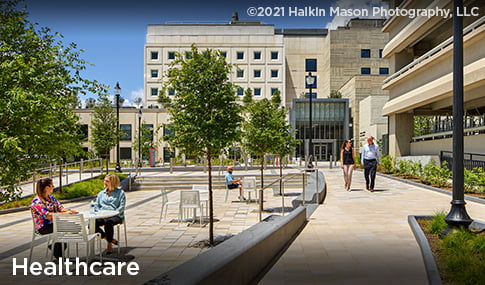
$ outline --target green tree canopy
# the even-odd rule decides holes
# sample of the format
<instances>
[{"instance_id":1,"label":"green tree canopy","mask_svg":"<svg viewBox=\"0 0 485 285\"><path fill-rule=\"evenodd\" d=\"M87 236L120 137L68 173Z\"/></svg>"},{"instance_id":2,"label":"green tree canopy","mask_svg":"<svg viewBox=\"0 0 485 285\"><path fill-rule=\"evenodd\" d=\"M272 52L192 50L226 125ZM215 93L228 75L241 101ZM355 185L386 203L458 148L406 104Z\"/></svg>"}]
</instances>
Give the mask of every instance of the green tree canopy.
<instances>
[{"instance_id":1,"label":"green tree canopy","mask_svg":"<svg viewBox=\"0 0 485 285\"><path fill-rule=\"evenodd\" d=\"M31 171L47 160L70 157L81 153L81 134L77 116L72 112L78 101L77 95L85 90L96 92L102 89L97 83L83 79L80 74L87 64L80 56L80 52L74 43L63 45L60 34L53 33L47 28L41 28L27 21L26 9L18 10L18 0L0 1L0 160L0 185L12 185L31 176ZM11 186L0 194L0 200L11 199L18 196L15 187Z\"/></svg>"},{"instance_id":2,"label":"green tree canopy","mask_svg":"<svg viewBox=\"0 0 485 285\"><path fill-rule=\"evenodd\" d=\"M175 135L169 137L170 146L179 148L184 154L199 156L206 155L208 160L209 178L209 214L210 222L209 235L210 243L213 244L213 212L212 189L211 158L219 154L234 141L238 138L242 107L236 101L236 86L229 81L229 75L233 69L232 65L227 63L225 58L220 52L209 49L202 51L192 44L191 55L188 59L181 54L177 54L175 59L166 75L167 81L159 97L160 103L165 103L170 115L170 129L175 130ZM174 90L173 102L167 104L167 97L166 90Z\"/></svg>"},{"instance_id":3,"label":"green tree canopy","mask_svg":"<svg viewBox=\"0 0 485 285\"><path fill-rule=\"evenodd\" d=\"M120 135L117 131L117 121L116 114L113 107L111 102L107 95L99 95L97 104L94 108L94 111L92 121L92 131L91 142L98 155L104 156L107 160L106 164L108 170L109 153L112 148L117 145L118 140Z\"/></svg>"}]
</instances>

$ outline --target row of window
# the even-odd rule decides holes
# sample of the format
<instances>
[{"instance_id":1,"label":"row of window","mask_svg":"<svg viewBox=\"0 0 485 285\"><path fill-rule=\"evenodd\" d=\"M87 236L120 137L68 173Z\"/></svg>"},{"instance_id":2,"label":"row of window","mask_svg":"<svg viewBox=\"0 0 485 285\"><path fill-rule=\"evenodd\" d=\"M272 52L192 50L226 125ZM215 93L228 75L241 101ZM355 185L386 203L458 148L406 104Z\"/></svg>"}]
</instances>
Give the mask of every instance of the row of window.
<instances>
[{"instance_id":1,"label":"row of window","mask_svg":"<svg viewBox=\"0 0 485 285\"><path fill-rule=\"evenodd\" d=\"M253 59L256 60L261 60L262 58L262 52L260 51L254 51L253 54ZM236 52L236 59L240 60L244 60L245 56L245 52L243 51L240 51ZM279 58L279 52L277 51L272 51L270 56L272 61L273 60L278 60ZM176 52L172 51L167 52L167 57L170 61L171 60L175 59L176 55ZM155 51L151 51L151 59L154 60L158 60L159 58L159 52ZM191 58L192 53L190 52L185 52L185 58L189 59L190 58ZM221 50L221 54L223 57L227 57L227 52Z\"/></svg>"},{"instance_id":2,"label":"row of window","mask_svg":"<svg viewBox=\"0 0 485 285\"><path fill-rule=\"evenodd\" d=\"M120 124L121 137L120 138L121 141L132 141L132 124ZM82 137L85 142L88 138L88 125L86 124L82 124L81 126ZM153 141L153 135L154 125L152 124L143 124L144 128L149 128L151 131L151 135Z\"/></svg>"},{"instance_id":3,"label":"row of window","mask_svg":"<svg viewBox=\"0 0 485 285\"><path fill-rule=\"evenodd\" d=\"M260 69L255 69L257 70L253 70L253 78L261 78L262 74ZM274 70L271 70L271 78L278 78L279 72L280 71L276 69L272 69ZM244 70L240 69L239 68L236 72L236 77L239 78L243 78L244 76ZM151 77L154 78L158 78L159 76L159 70L151 70Z\"/></svg>"},{"instance_id":4,"label":"row of window","mask_svg":"<svg viewBox=\"0 0 485 285\"><path fill-rule=\"evenodd\" d=\"M361 58L370 58L371 56L371 49L361 49ZM382 58L382 54L383 50L381 49L379 49L378 56L380 58Z\"/></svg>"},{"instance_id":5,"label":"row of window","mask_svg":"<svg viewBox=\"0 0 485 285\"><path fill-rule=\"evenodd\" d=\"M253 95L257 96L261 96L262 94L262 88L253 88ZM151 88L151 95L154 96L158 96L159 90L158 88ZM244 94L244 88L238 88L236 94L240 96L243 96ZM169 89L168 91L168 95L173 96L171 95L175 95L175 91L173 89ZM279 89L277 88L271 88L271 95L275 94Z\"/></svg>"},{"instance_id":6,"label":"row of window","mask_svg":"<svg viewBox=\"0 0 485 285\"><path fill-rule=\"evenodd\" d=\"M370 75L371 73L371 68L367 67L362 67L361 70L361 74L364 75ZM389 68L388 68L383 67L379 68L379 75L388 75L389 73Z\"/></svg>"}]
</instances>

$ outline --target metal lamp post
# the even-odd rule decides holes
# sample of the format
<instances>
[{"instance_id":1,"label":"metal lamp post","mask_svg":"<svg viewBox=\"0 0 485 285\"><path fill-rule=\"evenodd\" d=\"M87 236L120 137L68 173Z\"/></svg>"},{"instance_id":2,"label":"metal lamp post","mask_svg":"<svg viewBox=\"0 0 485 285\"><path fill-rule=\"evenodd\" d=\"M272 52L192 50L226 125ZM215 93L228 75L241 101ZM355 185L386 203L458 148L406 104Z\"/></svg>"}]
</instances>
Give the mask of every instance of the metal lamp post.
<instances>
[{"instance_id":1,"label":"metal lamp post","mask_svg":"<svg viewBox=\"0 0 485 285\"><path fill-rule=\"evenodd\" d=\"M309 72L309 73L306 77L306 83L308 87L309 85L309 131L310 129L309 136L309 160L307 166L308 170L314 167L312 162L313 156L313 151L312 140L313 136L312 121L312 87L315 81L315 78L313 77L311 72Z\"/></svg>"},{"instance_id":2,"label":"metal lamp post","mask_svg":"<svg viewBox=\"0 0 485 285\"><path fill-rule=\"evenodd\" d=\"M118 82L117 82L115 87L114 90L116 98L117 116L117 158L115 170L117 172L122 172L120 165L120 138L119 136L120 132L119 113L119 103L120 99L121 89Z\"/></svg>"},{"instance_id":3,"label":"metal lamp post","mask_svg":"<svg viewBox=\"0 0 485 285\"><path fill-rule=\"evenodd\" d=\"M463 18L459 15L459 11L463 11L463 0L454 0L453 23L453 166L452 164L453 186L451 208L445 219L448 225L447 229L440 234L443 235L453 231L457 228L463 227L467 228L473 221L467 213L465 208L464 191L464 142L463 119L464 111L463 94L464 92L463 85Z\"/></svg>"},{"instance_id":4,"label":"metal lamp post","mask_svg":"<svg viewBox=\"0 0 485 285\"><path fill-rule=\"evenodd\" d=\"M139 161L138 162L138 167L142 167L141 144L141 125L142 113L141 108L138 113L139 128L138 131L138 157Z\"/></svg>"}]
</instances>

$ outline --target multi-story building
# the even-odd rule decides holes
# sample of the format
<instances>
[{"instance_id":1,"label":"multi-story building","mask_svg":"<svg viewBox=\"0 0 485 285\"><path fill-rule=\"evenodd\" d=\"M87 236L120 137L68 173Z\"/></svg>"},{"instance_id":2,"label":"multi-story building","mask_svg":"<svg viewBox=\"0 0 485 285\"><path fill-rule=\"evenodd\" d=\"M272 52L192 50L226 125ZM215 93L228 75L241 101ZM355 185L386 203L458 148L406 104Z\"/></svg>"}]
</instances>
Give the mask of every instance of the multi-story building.
<instances>
[{"instance_id":1,"label":"multi-story building","mask_svg":"<svg viewBox=\"0 0 485 285\"><path fill-rule=\"evenodd\" d=\"M189 58L191 47L194 43L200 50L209 49L219 50L234 67L230 80L242 88L236 91L242 100L245 89L249 88L253 91L254 99L270 98L274 92L280 91L283 105L289 109L298 108L294 118L295 128L301 131L300 138L308 139L308 126L304 126L308 118L302 112L308 108L310 89L305 79L311 69L315 81L311 89L311 95L315 100L313 135L313 153L321 153L316 159L329 159L331 155L336 159L338 146L351 135L348 130L350 121L347 101L357 98L351 96L338 102L324 102L332 90L337 90L343 86L347 86L345 90L354 89L350 93L357 94L358 98L349 109L357 111L353 113L354 121L358 119L358 100L368 95L377 94L372 88L360 88L358 84L343 84L362 73L373 78L377 71L382 72L387 66L380 57L380 53L385 43L386 36L382 36L377 23L382 21L353 19L346 27L331 32L326 29L277 29L272 25L263 24L258 21L240 21L235 14L231 22L220 24L172 24L148 25L144 53L144 98L143 121L157 129L168 121L168 114L157 102L159 93L163 86L165 74L178 54ZM122 131L128 133L120 143L121 159L135 159L136 155L131 147L130 136L134 142L138 123L135 109L121 108L120 123ZM159 141L158 146L157 159L165 162L170 154L165 141ZM308 144L305 140L298 149L298 155L308 154ZM82 122L89 125L90 117L89 110L80 112ZM158 142L163 135L160 131L154 138ZM335 113L331 116L322 113L330 110ZM168 96L174 95L173 91L168 90ZM365 34L366 40L361 40L361 34ZM373 86L378 84L376 80L371 80ZM112 158L116 157L114 149L111 154Z\"/></svg>"},{"instance_id":2,"label":"multi-story building","mask_svg":"<svg viewBox=\"0 0 485 285\"><path fill-rule=\"evenodd\" d=\"M385 80L383 88L389 92L389 100L385 105L382 113L389 117L389 154L396 156L421 155L438 155L441 150L452 151L452 143L450 118L452 114L453 102L453 19L436 16L434 17L391 17L384 24L383 31L389 33L389 41L383 51L383 57L389 59L392 74ZM464 53L463 57L464 69L464 105L466 117L465 124L465 152L478 153L485 153L485 72L485 32L484 1L465 1L466 11L476 11L463 16L464 34ZM422 1L412 0L405 1L394 0L390 1L390 8L415 9L452 9L453 0L442 0L438 1L426 0ZM430 125L426 133L415 133L414 122L416 116L424 116Z\"/></svg>"}]
</instances>

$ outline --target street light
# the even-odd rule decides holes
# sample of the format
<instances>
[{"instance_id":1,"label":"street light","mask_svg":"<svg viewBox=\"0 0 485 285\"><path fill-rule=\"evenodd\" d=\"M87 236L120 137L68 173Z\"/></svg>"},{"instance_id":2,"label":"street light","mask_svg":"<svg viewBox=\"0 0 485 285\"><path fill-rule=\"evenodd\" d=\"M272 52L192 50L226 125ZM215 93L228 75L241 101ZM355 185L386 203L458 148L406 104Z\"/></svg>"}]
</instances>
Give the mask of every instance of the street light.
<instances>
[{"instance_id":1,"label":"street light","mask_svg":"<svg viewBox=\"0 0 485 285\"><path fill-rule=\"evenodd\" d=\"M306 77L306 83L309 88L309 125L310 129L309 138L309 160L307 166L309 169L313 168L312 160L313 154L312 137L313 139L312 119L312 87L315 81L315 78L313 77L311 72L309 72L309 73Z\"/></svg>"},{"instance_id":2,"label":"street light","mask_svg":"<svg viewBox=\"0 0 485 285\"><path fill-rule=\"evenodd\" d=\"M138 131L138 159L139 159L138 163L138 167L142 167L142 162L141 164L142 159L141 152L141 125L142 113L141 108L138 113L139 128Z\"/></svg>"},{"instance_id":3,"label":"street light","mask_svg":"<svg viewBox=\"0 0 485 285\"><path fill-rule=\"evenodd\" d=\"M119 103L120 99L121 89L118 82L117 82L115 87L114 90L116 98L117 116L117 158L115 170L117 172L122 172L120 165L120 136L119 138L120 133L119 114Z\"/></svg>"},{"instance_id":4,"label":"street light","mask_svg":"<svg viewBox=\"0 0 485 285\"><path fill-rule=\"evenodd\" d=\"M454 0L453 5L454 9L453 14L453 163L452 167L453 185L451 208L449 213L444 219L448 225L447 229L439 234L445 235L460 227L467 228L473 221L466 211L464 195L464 146L463 119L464 113L463 94L464 92L463 85L463 19L458 12L463 10L463 0Z\"/></svg>"}]
</instances>

